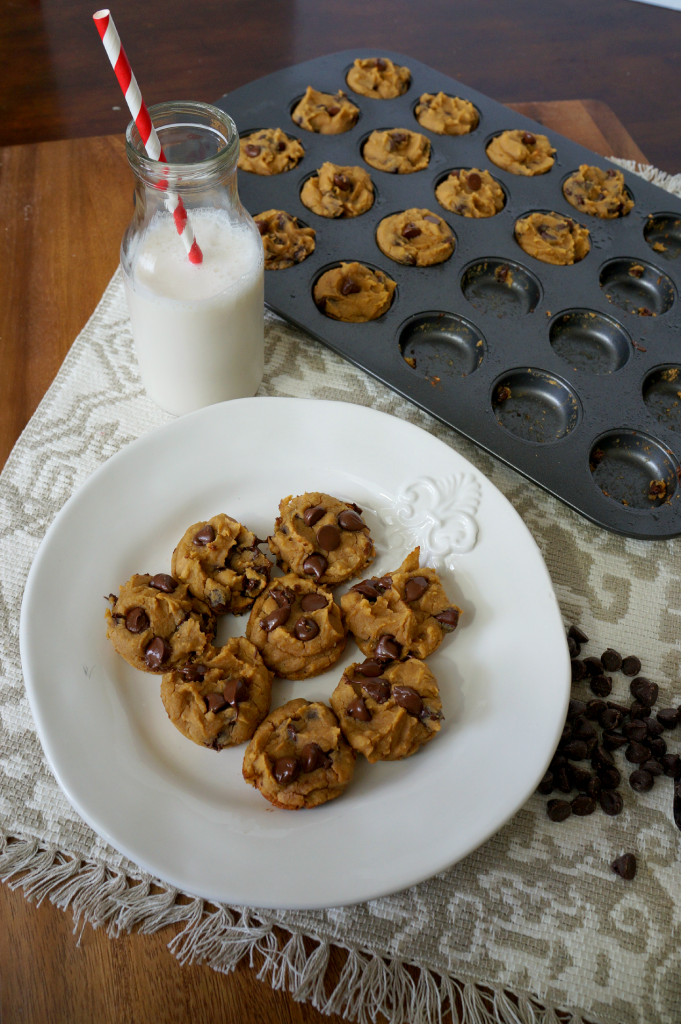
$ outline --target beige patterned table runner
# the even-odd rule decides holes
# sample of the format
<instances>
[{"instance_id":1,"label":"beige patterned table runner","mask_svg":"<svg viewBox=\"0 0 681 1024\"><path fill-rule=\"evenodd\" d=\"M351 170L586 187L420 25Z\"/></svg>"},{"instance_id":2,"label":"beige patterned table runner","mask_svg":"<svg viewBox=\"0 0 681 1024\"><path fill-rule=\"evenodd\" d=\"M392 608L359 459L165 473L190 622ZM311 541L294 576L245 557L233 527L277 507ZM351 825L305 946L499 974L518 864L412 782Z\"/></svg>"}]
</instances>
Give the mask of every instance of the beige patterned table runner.
<instances>
[{"instance_id":1,"label":"beige patterned table runner","mask_svg":"<svg viewBox=\"0 0 681 1024\"><path fill-rule=\"evenodd\" d=\"M555 825L546 816L545 799L535 795L497 835L457 866L412 889L360 906L315 912L277 912L206 906L197 898L177 904L175 890L153 894L150 878L94 834L72 809L51 774L38 741L23 686L18 647L19 608L27 572L46 529L69 495L95 468L129 441L170 419L147 399L139 382L120 274L116 274L11 456L0 478L0 665L0 877L22 886L28 896L71 908L78 920L106 926L112 936L138 925L147 931L178 921L185 926L169 946L181 961L204 960L217 970L228 972L242 956L253 955L264 979L327 1012L344 1012L351 1020L369 1021L379 1010L395 1023L427 1024L438 1019L456 987L461 996L468 1024L494 1021L557 1024L556 1009L595 1024L677 1024L681 1018L681 835L671 821L672 783L662 778L650 794L638 795L623 783L624 813L613 819L599 812ZM661 685L660 706L681 702L681 542L645 543L607 534L299 331L268 314L266 334L266 375L260 394L337 400L371 406L418 424L459 451L491 479L512 502L541 546L567 622L579 622L593 640L588 652L599 654L607 645L641 656L645 671ZM331 995L325 994L323 980L331 942L350 950L344 973ZM624 851L635 852L640 866L635 881L626 883L611 873L610 862ZM681 195L681 182L647 168L646 175ZM277 924L292 936L281 949L272 928ZM627 699L626 681L620 675L612 698ZM316 952L306 954L302 935L317 938ZM404 964L422 967L415 983Z\"/></svg>"}]
</instances>

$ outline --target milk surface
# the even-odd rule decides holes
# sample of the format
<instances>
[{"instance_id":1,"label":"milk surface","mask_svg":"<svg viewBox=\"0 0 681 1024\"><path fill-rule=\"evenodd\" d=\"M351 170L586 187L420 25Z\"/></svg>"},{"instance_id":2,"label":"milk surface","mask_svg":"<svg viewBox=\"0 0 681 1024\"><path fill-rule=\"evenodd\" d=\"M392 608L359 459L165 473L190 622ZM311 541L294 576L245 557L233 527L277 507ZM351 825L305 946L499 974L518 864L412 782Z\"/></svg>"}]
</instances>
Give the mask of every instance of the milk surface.
<instances>
[{"instance_id":1,"label":"milk surface","mask_svg":"<svg viewBox=\"0 0 681 1024\"><path fill-rule=\"evenodd\" d=\"M132 256L131 274L123 273L140 371L149 397L166 411L178 415L227 399L253 396L261 381L264 367L264 260L259 235L247 224L234 223L223 210L201 209L189 213L197 240L203 252L203 264L190 264L170 214L157 213L140 239Z\"/></svg>"}]
</instances>

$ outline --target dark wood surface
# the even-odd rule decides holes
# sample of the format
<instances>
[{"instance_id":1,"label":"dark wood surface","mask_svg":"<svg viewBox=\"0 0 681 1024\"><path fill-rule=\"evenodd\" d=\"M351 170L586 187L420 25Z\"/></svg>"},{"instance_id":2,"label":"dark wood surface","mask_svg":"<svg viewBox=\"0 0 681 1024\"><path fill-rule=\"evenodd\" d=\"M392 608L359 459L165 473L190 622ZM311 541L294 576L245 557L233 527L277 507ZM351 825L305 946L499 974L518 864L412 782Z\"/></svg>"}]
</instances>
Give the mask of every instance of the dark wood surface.
<instances>
[{"instance_id":1,"label":"dark wood surface","mask_svg":"<svg viewBox=\"0 0 681 1024\"><path fill-rule=\"evenodd\" d=\"M0 263L4 280L0 294L0 466L57 371L72 341L87 321L117 265L120 238L131 213L131 180L120 135L39 143L0 149ZM110 941L103 932L86 928L77 947L70 916L46 902L37 909L20 894L0 885L0 1024L262 1024L342 1024L341 1017L327 1017L258 981L246 961L227 977L204 966L180 967L165 947L177 929L167 928L153 936L133 935ZM518 103L515 109L603 154L646 159L610 109L599 101ZM334 948L328 982L338 978L346 955Z\"/></svg>"}]
</instances>

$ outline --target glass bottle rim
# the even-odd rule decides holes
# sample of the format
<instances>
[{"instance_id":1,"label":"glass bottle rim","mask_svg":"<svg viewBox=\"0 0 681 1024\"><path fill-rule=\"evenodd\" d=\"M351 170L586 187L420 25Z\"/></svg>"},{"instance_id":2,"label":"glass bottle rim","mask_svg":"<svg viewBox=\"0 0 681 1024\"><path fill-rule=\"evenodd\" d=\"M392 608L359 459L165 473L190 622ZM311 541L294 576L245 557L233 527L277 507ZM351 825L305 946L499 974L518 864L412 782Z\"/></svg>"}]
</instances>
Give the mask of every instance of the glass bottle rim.
<instances>
[{"instance_id":1,"label":"glass bottle rim","mask_svg":"<svg viewBox=\"0 0 681 1024\"><path fill-rule=\"evenodd\" d=\"M214 184L235 168L239 149L239 134L232 118L224 111L210 104L192 101L171 101L152 105L148 109L153 125L157 130L162 143L163 128L185 126L206 131L221 138L225 144L218 152L200 161L185 163L167 163L151 159L146 155L140 134L134 120L129 121L126 131L126 154L133 172L149 184L156 186L163 183L170 189L181 187L183 191Z\"/></svg>"}]
</instances>

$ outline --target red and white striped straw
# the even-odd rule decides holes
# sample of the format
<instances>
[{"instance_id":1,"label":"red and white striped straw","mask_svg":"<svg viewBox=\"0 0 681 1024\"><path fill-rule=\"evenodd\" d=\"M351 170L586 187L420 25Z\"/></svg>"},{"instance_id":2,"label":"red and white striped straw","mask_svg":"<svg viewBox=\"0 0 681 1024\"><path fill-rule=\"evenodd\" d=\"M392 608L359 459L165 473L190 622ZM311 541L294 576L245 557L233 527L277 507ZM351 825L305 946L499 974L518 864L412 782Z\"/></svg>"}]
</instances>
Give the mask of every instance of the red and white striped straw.
<instances>
[{"instance_id":1,"label":"red and white striped straw","mask_svg":"<svg viewBox=\"0 0 681 1024\"><path fill-rule=\"evenodd\" d=\"M133 72L122 45L112 17L108 9L102 9L92 16L123 93L133 119L139 132L148 157L156 161L166 162L165 156ZM165 205L174 218L175 225L184 245L190 262L194 264L202 264L203 254L195 238L192 226L180 195L166 191Z\"/></svg>"}]
</instances>

